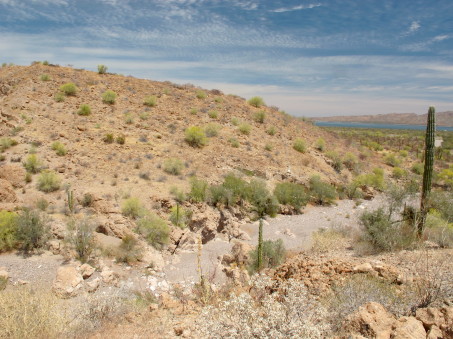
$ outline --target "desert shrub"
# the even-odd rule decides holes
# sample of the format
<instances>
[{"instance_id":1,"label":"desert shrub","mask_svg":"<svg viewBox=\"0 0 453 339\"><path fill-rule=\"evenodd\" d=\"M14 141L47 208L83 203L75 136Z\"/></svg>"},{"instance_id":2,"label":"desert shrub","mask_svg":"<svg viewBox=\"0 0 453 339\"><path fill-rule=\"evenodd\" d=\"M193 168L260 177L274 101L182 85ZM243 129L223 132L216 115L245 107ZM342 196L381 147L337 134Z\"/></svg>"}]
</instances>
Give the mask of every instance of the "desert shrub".
<instances>
[{"instance_id":1,"label":"desert shrub","mask_svg":"<svg viewBox=\"0 0 453 339\"><path fill-rule=\"evenodd\" d=\"M210 306L203 309L199 318L196 322L196 329L198 337L215 338L303 338L318 339L331 337L330 327L326 319L328 314L324 307L311 296L302 282L290 280L281 285L281 293L268 293L272 286L271 279L259 276L253 283L251 290L260 297L254 298L250 293L245 293L235 296L215 307Z\"/></svg>"},{"instance_id":2,"label":"desert shrub","mask_svg":"<svg viewBox=\"0 0 453 339\"><path fill-rule=\"evenodd\" d=\"M287 182L277 183L277 184L274 190L274 194L278 200L280 204L293 206L298 211L301 207L306 205L309 199L304 186L299 184Z\"/></svg>"},{"instance_id":3,"label":"desert shrub","mask_svg":"<svg viewBox=\"0 0 453 339\"><path fill-rule=\"evenodd\" d=\"M106 74L108 69L108 67L102 64L101 64L97 66L98 72L100 74Z\"/></svg>"},{"instance_id":4,"label":"desert shrub","mask_svg":"<svg viewBox=\"0 0 453 339\"><path fill-rule=\"evenodd\" d=\"M134 123L134 119L132 115L131 114L127 114L124 116L124 120L126 124L132 124Z\"/></svg>"},{"instance_id":5,"label":"desert shrub","mask_svg":"<svg viewBox=\"0 0 453 339\"><path fill-rule=\"evenodd\" d=\"M373 173L363 174L362 174L356 177L353 181L353 183L359 187L362 186L369 186L381 191L385 188L384 174L383 170L379 168L374 168Z\"/></svg>"},{"instance_id":6,"label":"desert shrub","mask_svg":"<svg viewBox=\"0 0 453 339\"><path fill-rule=\"evenodd\" d=\"M197 202L202 202L207 200L207 193L209 186L209 185L205 180L199 179L193 176L190 180L190 186L191 184L189 196L192 201Z\"/></svg>"},{"instance_id":7,"label":"desert shrub","mask_svg":"<svg viewBox=\"0 0 453 339\"><path fill-rule=\"evenodd\" d=\"M35 174L35 173L39 173L41 170L42 163L41 162L35 154L30 154L32 155L29 155L23 165L27 172Z\"/></svg>"},{"instance_id":8,"label":"desert shrub","mask_svg":"<svg viewBox=\"0 0 453 339\"><path fill-rule=\"evenodd\" d=\"M184 165L183 161L177 158L169 158L163 161L163 170L167 173L173 175L179 175L181 174L183 169L184 169Z\"/></svg>"},{"instance_id":9,"label":"desert shrub","mask_svg":"<svg viewBox=\"0 0 453 339\"><path fill-rule=\"evenodd\" d=\"M40 80L43 81L48 81L50 80L50 76L47 74L43 74L40 76Z\"/></svg>"},{"instance_id":10,"label":"desert shrub","mask_svg":"<svg viewBox=\"0 0 453 339\"><path fill-rule=\"evenodd\" d=\"M399 249L410 248L414 243L416 239L415 229L413 227L402 222L396 222L392 221L387 212L382 207L372 211L365 211L360 218L360 222L363 232L359 240L370 244L375 251L391 251Z\"/></svg>"},{"instance_id":11,"label":"desert shrub","mask_svg":"<svg viewBox=\"0 0 453 339\"><path fill-rule=\"evenodd\" d=\"M121 145L125 144L126 140L126 137L124 135L120 135L116 137L116 143Z\"/></svg>"},{"instance_id":12,"label":"desert shrub","mask_svg":"<svg viewBox=\"0 0 453 339\"><path fill-rule=\"evenodd\" d=\"M89 105L87 104L82 104L77 112L77 114L83 116L87 116L91 114L91 109Z\"/></svg>"},{"instance_id":13,"label":"desert shrub","mask_svg":"<svg viewBox=\"0 0 453 339\"><path fill-rule=\"evenodd\" d=\"M323 152L325 149L325 140L323 138L319 138L319 140L318 138L315 144L315 148L320 151Z\"/></svg>"},{"instance_id":14,"label":"desert shrub","mask_svg":"<svg viewBox=\"0 0 453 339\"><path fill-rule=\"evenodd\" d=\"M81 203L82 206L85 207L90 207L92 204L94 199L92 194L88 193L85 193L82 198Z\"/></svg>"},{"instance_id":15,"label":"desert shrub","mask_svg":"<svg viewBox=\"0 0 453 339\"><path fill-rule=\"evenodd\" d=\"M157 104L157 97L155 96L149 96L145 98L143 104L150 107L155 107Z\"/></svg>"},{"instance_id":16,"label":"desert shrub","mask_svg":"<svg viewBox=\"0 0 453 339\"><path fill-rule=\"evenodd\" d=\"M409 154L407 150L401 150L399 153L400 156L404 158L406 158L408 155Z\"/></svg>"},{"instance_id":17,"label":"desert shrub","mask_svg":"<svg viewBox=\"0 0 453 339\"><path fill-rule=\"evenodd\" d=\"M199 99L205 99L207 96L206 92L205 92L202 90L197 90L196 93L196 97Z\"/></svg>"},{"instance_id":18,"label":"desert shrub","mask_svg":"<svg viewBox=\"0 0 453 339\"><path fill-rule=\"evenodd\" d=\"M248 104L250 105L258 108L264 105L265 105L264 101L261 97L257 96L256 96L254 97L253 97L248 100Z\"/></svg>"},{"instance_id":19,"label":"desert shrub","mask_svg":"<svg viewBox=\"0 0 453 339\"><path fill-rule=\"evenodd\" d=\"M416 163L412 165L411 170L414 173L420 175L422 175L424 171L424 165L421 163Z\"/></svg>"},{"instance_id":20,"label":"desert shrub","mask_svg":"<svg viewBox=\"0 0 453 339\"><path fill-rule=\"evenodd\" d=\"M453 165L450 165L450 167L441 171L440 172L437 176L437 182L442 183L447 189L452 190L453 188Z\"/></svg>"},{"instance_id":21,"label":"desert shrub","mask_svg":"<svg viewBox=\"0 0 453 339\"><path fill-rule=\"evenodd\" d=\"M57 298L52 293L41 291L38 292L27 286L22 286L0 292L0 338L5 339L36 338L51 338L66 337L64 333L70 321L68 315L62 307Z\"/></svg>"},{"instance_id":22,"label":"desert shrub","mask_svg":"<svg viewBox=\"0 0 453 339\"><path fill-rule=\"evenodd\" d=\"M54 150L55 151L57 155L62 156L66 155L67 151L65 147L61 142L57 141L55 141L51 146L52 150Z\"/></svg>"},{"instance_id":23,"label":"desert shrub","mask_svg":"<svg viewBox=\"0 0 453 339\"><path fill-rule=\"evenodd\" d=\"M235 203L239 201L240 200L246 200L247 198L248 183L246 181L239 177L231 173L225 176L224 179L222 186L231 191L233 195L233 198Z\"/></svg>"},{"instance_id":24,"label":"desert shrub","mask_svg":"<svg viewBox=\"0 0 453 339\"><path fill-rule=\"evenodd\" d=\"M15 140L10 138L3 137L5 138L0 138L0 152L2 152L13 146L17 145L19 143Z\"/></svg>"},{"instance_id":25,"label":"desert shrub","mask_svg":"<svg viewBox=\"0 0 453 339\"><path fill-rule=\"evenodd\" d=\"M240 124L240 120L236 117L231 118L231 121L232 125L237 126Z\"/></svg>"},{"instance_id":26,"label":"desert shrub","mask_svg":"<svg viewBox=\"0 0 453 339\"><path fill-rule=\"evenodd\" d=\"M194 147L202 147L207 144L207 140L206 135L202 128L201 128L197 126L191 126L185 130L185 141L190 145Z\"/></svg>"},{"instance_id":27,"label":"desert shrub","mask_svg":"<svg viewBox=\"0 0 453 339\"><path fill-rule=\"evenodd\" d=\"M222 185L211 185L209 188L209 201L212 205L216 206L223 205L228 206L232 206L234 203L234 196L232 191Z\"/></svg>"},{"instance_id":28,"label":"desert shrub","mask_svg":"<svg viewBox=\"0 0 453 339\"><path fill-rule=\"evenodd\" d=\"M259 217L266 215L273 217L278 213L279 207L278 201L276 197L270 193L266 186L266 183L262 180L253 179L246 187L246 197L252 206L253 210L257 215Z\"/></svg>"},{"instance_id":29,"label":"desert shrub","mask_svg":"<svg viewBox=\"0 0 453 339\"><path fill-rule=\"evenodd\" d=\"M47 193L55 191L59 189L61 181L57 174L54 171L46 170L39 175L38 180L37 186L38 190L42 191Z\"/></svg>"},{"instance_id":30,"label":"desert shrub","mask_svg":"<svg viewBox=\"0 0 453 339\"><path fill-rule=\"evenodd\" d=\"M65 100L65 94L60 92L59 92L55 94L54 99L57 102L64 102Z\"/></svg>"},{"instance_id":31,"label":"desert shrub","mask_svg":"<svg viewBox=\"0 0 453 339\"><path fill-rule=\"evenodd\" d=\"M37 208L42 211L46 211L49 205L49 203L46 199L42 198L41 198L37 200L35 204L36 208Z\"/></svg>"},{"instance_id":32,"label":"desert shrub","mask_svg":"<svg viewBox=\"0 0 453 339\"><path fill-rule=\"evenodd\" d=\"M240 145L239 141L235 138L230 138L229 141L230 145L234 148L238 148Z\"/></svg>"},{"instance_id":33,"label":"desert shrub","mask_svg":"<svg viewBox=\"0 0 453 339\"><path fill-rule=\"evenodd\" d=\"M129 217L136 219L144 215L145 211L145 210L138 198L136 198L132 197L127 199L123 202L122 209L122 214Z\"/></svg>"},{"instance_id":34,"label":"desert shrub","mask_svg":"<svg viewBox=\"0 0 453 339\"><path fill-rule=\"evenodd\" d=\"M212 110L208 112L208 116L213 119L217 119L218 117L218 111Z\"/></svg>"},{"instance_id":35,"label":"desert shrub","mask_svg":"<svg viewBox=\"0 0 453 339\"><path fill-rule=\"evenodd\" d=\"M339 154L335 151L328 151L327 153L326 151L326 156L331 160L332 160L331 166L339 173L342 170L343 166L343 162Z\"/></svg>"},{"instance_id":36,"label":"desert shrub","mask_svg":"<svg viewBox=\"0 0 453 339\"><path fill-rule=\"evenodd\" d=\"M266 143L264 149L267 151L272 151L273 149L273 145L269 143Z\"/></svg>"},{"instance_id":37,"label":"desert shrub","mask_svg":"<svg viewBox=\"0 0 453 339\"><path fill-rule=\"evenodd\" d=\"M41 215L38 211L33 210L25 209L18 215L17 220L16 238L18 241L19 249L26 253L27 253L35 249L43 247L49 236L49 229L47 225L47 221Z\"/></svg>"},{"instance_id":38,"label":"desert shrub","mask_svg":"<svg viewBox=\"0 0 453 339\"><path fill-rule=\"evenodd\" d=\"M266 133L272 136L276 134L277 131L275 127L273 126L269 127L266 131Z\"/></svg>"},{"instance_id":39,"label":"desert shrub","mask_svg":"<svg viewBox=\"0 0 453 339\"><path fill-rule=\"evenodd\" d=\"M429 205L430 209L433 209L439 212L441 217L449 223L453 223L453 209L451 206L453 199L453 191L432 191L429 197Z\"/></svg>"},{"instance_id":40,"label":"desert shrub","mask_svg":"<svg viewBox=\"0 0 453 339\"><path fill-rule=\"evenodd\" d=\"M152 213L148 213L138 220L137 225L137 230L147 241L151 245L157 249L161 249L164 245L168 244L169 240L170 229L166 221L156 215Z\"/></svg>"},{"instance_id":41,"label":"desert shrub","mask_svg":"<svg viewBox=\"0 0 453 339\"><path fill-rule=\"evenodd\" d=\"M178 204L170 209L170 216L169 218L173 225L174 225L180 228L185 228L190 221L191 219L192 214L190 210L186 209Z\"/></svg>"},{"instance_id":42,"label":"desert shrub","mask_svg":"<svg viewBox=\"0 0 453 339\"><path fill-rule=\"evenodd\" d=\"M245 123L241 123L238 128L241 134L248 135L249 135L251 130L251 126L249 124Z\"/></svg>"},{"instance_id":43,"label":"desert shrub","mask_svg":"<svg viewBox=\"0 0 453 339\"><path fill-rule=\"evenodd\" d=\"M390 166L395 167L399 166L401 164L401 160L397 158L395 154L391 153L389 154L387 154L384 159L385 163Z\"/></svg>"},{"instance_id":44,"label":"desert shrub","mask_svg":"<svg viewBox=\"0 0 453 339\"><path fill-rule=\"evenodd\" d=\"M107 133L103 138L103 140L104 142L109 144L113 143L114 139L114 135L110 133Z\"/></svg>"},{"instance_id":45,"label":"desert shrub","mask_svg":"<svg viewBox=\"0 0 453 339\"><path fill-rule=\"evenodd\" d=\"M206 125L204 130L207 137L213 137L218 136L219 131L221 128L222 127L218 124L214 123L210 123Z\"/></svg>"},{"instance_id":46,"label":"desert shrub","mask_svg":"<svg viewBox=\"0 0 453 339\"><path fill-rule=\"evenodd\" d=\"M293 146L293 148L297 151L303 153L307 152L306 151L306 145L304 140L300 138L298 138L294 141Z\"/></svg>"},{"instance_id":47,"label":"desert shrub","mask_svg":"<svg viewBox=\"0 0 453 339\"><path fill-rule=\"evenodd\" d=\"M68 234L66 239L71 246L74 250L76 254L76 259L80 260L83 264L88 261L95 248L94 226L90 222L89 220L85 219L76 222L74 221L69 222L67 226L68 230Z\"/></svg>"},{"instance_id":48,"label":"desert shrub","mask_svg":"<svg viewBox=\"0 0 453 339\"><path fill-rule=\"evenodd\" d=\"M358 161L357 156L350 152L347 152L344 156L343 160L343 164L351 171L356 169L358 164Z\"/></svg>"},{"instance_id":49,"label":"desert shrub","mask_svg":"<svg viewBox=\"0 0 453 339\"><path fill-rule=\"evenodd\" d=\"M406 170L403 169L399 167L394 167L392 171L392 176L396 179L400 179L406 176L407 174Z\"/></svg>"},{"instance_id":50,"label":"desert shrub","mask_svg":"<svg viewBox=\"0 0 453 339\"><path fill-rule=\"evenodd\" d=\"M286 252L282 239L279 239L274 241L270 240L263 241L263 268L274 268L282 264L285 260ZM252 274L259 271L258 264L258 246L249 253L250 260L248 268L249 273Z\"/></svg>"},{"instance_id":51,"label":"desert shrub","mask_svg":"<svg viewBox=\"0 0 453 339\"><path fill-rule=\"evenodd\" d=\"M320 205L326 205L330 204L337 198L337 194L335 188L330 184L321 180L319 176L314 176L310 178L309 186L310 184L310 192L313 202Z\"/></svg>"},{"instance_id":52,"label":"desert shrub","mask_svg":"<svg viewBox=\"0 0 453 339\"><path fill-rule=\"evenodd\" d=\"M17 241L16 237L17 227L17 216L15 213L6 211L5 209L0 212L0 253L11 250L16 246Z\"/></svg>"},{"instance_id":53,"label":"desert shrub","mask_svg":"<svg viewBox=\"0 0 453 339\"><path fill-rule=\"evenodd\" d=\"M150 114L147 112L142 112L139 114L139 118L142 120L148 120L150 118Z\"/></svg>"},{"instance_id":54,"label":"desert shrub","mask_svg":"<svg viewBox=\"0 0 453 339\"><path fill-rule=\"evenodd\" d=\"M189 111L190 114L195 115L199 112L198 111L196 108L191 108Z\"/></svg>"},{"instance_id":55,"label":"desert shrub","mask_svg":"<svg viewBox=\"0 0 453 339\"><path fill-rule=\"evenodd\" d=\"M62 93L67 96L72 96L76 95L78 89L74 83L67 83L61 86L60 85L60 89L61 93Z\"/></svg>"},{"instance_id":56,"label":"desert shrub","mask_svg":"<svg viewBox=\"0 0 453 339\"><path fill-rule=\"evenodd\" d=\"M453 223L450 223L442 217L441 213L433 209L427 216L426 223L426 227L424 233L425 237L429 240L437 244L443 248L453 248Z\"/></svg>"},{"instance_id":57,"label":"desert shrub","mask_svg":"<svg viewBox=\"0 0 453 339\"><path fill-rule=\"evenodd\" d=\"M141 259L142 255L141 247L139 247L138 240L132 235L129 234L123 237L120 245L115 256L116 261L118 262L130 264L134 263Z\"/></svg>"},{"instance_id":58,"label":"desert shrub","mask_svg":"<svg viewBox=\"0 0 453 339\"><path fill-rule=\"evenodd\" d=\"M26 183L30 183L32 180L32 174L28 172L27 172L25 176L25 181Z\"/></svg>"},{"instance_id":59,"label":"desert shrub","mask_svg":"<svg viewBox=\"0 0 453 339\"><path fill-rule=\"evenodd\" d=\"M316 253L324 253L341 249L345 244L347 240L347 234L351 232L349 230L338 228L328 228L326 229L322 228L312 233L312 241L311 250Z\"/></svg>"},{"instance_id":60,"label":"desert shrub","mask_svg":"<svg viewBox=\"0 0 453 339\"><path fill-rule=\"evenodd\" d=\"M264 123L266 116L265 112L263 111L257 111L259 112L255 112L253 116L254 121L258 123Z\"/></svg>"},{"instance_id":61,"label":"desert shrub","mask_svg":"<svg viewBox=\"0 0 453 339\"><path fill-rule=\"evenodd\" d=\"M110 90L106 90L102 95L102 101L105 103L110 104L114 104L116 99L117 95L114 91Z\"/></svg>"}]
</instances>

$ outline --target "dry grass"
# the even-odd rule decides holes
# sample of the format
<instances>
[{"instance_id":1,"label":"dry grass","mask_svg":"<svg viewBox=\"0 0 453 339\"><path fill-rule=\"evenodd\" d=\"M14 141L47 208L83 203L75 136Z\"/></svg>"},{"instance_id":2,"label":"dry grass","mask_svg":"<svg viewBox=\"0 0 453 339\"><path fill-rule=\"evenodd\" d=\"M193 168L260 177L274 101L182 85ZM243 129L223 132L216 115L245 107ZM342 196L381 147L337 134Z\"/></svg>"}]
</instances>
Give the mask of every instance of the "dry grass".
<instances>
[{"instance_id":1,"label":"dry grass","mask_svg":"<svg viewBox=\"0 0 453 339\"><path fill-rule=\"evenodd\" d=\"M329 228L327 229L321 229L317 231L312 234L312 242L311 251L318 253L325 253L339 250L344 249L349 240L348 234L351 234L352 230L344 228Z\"/></svg>"}]
</instances>

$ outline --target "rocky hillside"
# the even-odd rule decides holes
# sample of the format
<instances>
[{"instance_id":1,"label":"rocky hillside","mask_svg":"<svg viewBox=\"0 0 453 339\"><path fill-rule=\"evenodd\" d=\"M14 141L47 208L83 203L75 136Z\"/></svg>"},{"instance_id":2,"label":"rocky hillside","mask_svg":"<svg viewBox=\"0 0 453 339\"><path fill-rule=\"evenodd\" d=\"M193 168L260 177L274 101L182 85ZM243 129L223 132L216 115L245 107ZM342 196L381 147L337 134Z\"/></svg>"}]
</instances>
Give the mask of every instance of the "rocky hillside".
<instances>
[{"instance_id":1,"label":"rocky hillside","mask_svg":"<svg viewBox=\"0 0 453 339\"><path fill-rule=\"evenodd\" d=\"M392 113L388 114L369 115L351 116L346 116L324 117L317 118L315 119L321 121L342 122L349 122L372 123L395 124L425 125L427 120L427 114L403 113ZM453 111L448 111L444 112L436 112L436 122L438 126L453 126Z\"/></svg>"}]
</instances>

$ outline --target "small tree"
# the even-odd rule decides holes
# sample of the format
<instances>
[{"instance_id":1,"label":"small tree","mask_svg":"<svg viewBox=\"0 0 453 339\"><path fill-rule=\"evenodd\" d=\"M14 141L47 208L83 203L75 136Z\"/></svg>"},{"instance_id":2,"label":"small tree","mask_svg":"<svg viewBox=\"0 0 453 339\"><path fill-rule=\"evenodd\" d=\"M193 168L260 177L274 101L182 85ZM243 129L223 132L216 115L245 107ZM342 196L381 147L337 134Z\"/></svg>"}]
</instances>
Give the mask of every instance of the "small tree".
<instances>
[{"instance_id":1,"label":"small tree","mask_svg":"<svg viewBox=\"0 0 453 339\"><path fill-rule=\"evenodd\" d=\"M263 98L259 97L260 96L256 96L249 99L248 102L250 105L258 108L264 105L265 105Z\"/></svg>"},{"instance_id":2,"label":"small tree","mask_svg":"<svg viewBox=\"0 0 453 339\"><path fill-rule=\"evenodd\" d=\"M104 65L101 64L97 66L98 72L99 74L103 74L107 73L108 67Z\"/></svg>"}]
</instances>

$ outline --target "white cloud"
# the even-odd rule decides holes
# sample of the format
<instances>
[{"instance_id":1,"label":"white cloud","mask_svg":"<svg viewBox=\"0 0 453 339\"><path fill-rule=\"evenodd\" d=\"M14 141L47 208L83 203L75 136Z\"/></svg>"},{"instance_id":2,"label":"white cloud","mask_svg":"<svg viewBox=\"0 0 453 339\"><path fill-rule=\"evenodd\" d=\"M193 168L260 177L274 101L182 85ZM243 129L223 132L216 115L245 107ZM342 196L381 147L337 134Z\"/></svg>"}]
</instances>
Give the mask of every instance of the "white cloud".
<instances>
[{"instance_id":1,"label":"white cloud","mask_svg":"<svg viewBox=\"0 0 453 339\"><path fill-rule=\"evenodd\" d=\"M294 11L308 9L310 9L322 6L322 4L316 3L318 4L300 5L292 7L285 7L279 8L272 10L269 11L275 13L280 13Z\"/></svg>"},{"instance_id":2,"label":"white cloud","mask_svg":"<svg viewBox=\"0 0 453 339\"><path fill-rule=\"evenodd\" d=\"M409 33L412 33L418 30L421 26L419 22L418 21L414 21L411 24L410 28L409 26Z\"/></svg>"}]
</instances>

